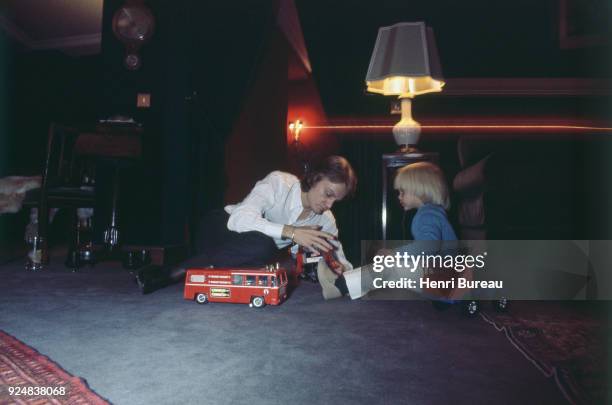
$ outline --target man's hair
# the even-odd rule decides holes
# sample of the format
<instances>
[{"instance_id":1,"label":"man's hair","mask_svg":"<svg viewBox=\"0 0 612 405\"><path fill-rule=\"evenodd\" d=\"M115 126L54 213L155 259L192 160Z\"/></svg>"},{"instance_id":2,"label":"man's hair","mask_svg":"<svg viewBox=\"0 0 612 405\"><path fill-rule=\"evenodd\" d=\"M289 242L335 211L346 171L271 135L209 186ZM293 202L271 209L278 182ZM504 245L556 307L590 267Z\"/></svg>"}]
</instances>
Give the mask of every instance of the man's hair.
<instances>
[{"instance_id":1,"label":"man's hair","mask_svg":"<svg viewBox=\"0 0 612 405\"><path fill-rule=\"evenodd\" d=\"M428 162L419 162L404 166L397 171L394 181L394 188L405 193L411 193L425 203L431 203L441 205L446 209L450 208L449 190L442 170L435 164Z\"/></svg>"},{"instance_id":2,"label":"man's hair","mask_svg":"<svg viewBox=\"0 0 612 405\"><path fill-rule=\"evenodd\" d=\"M349 162L343 157L333 155L315 162L308 170L301 180L301 187L302 191L307 192L320 181L327 177L330 182L344 184L347 191L346 196L352 196L355 191L357 183L357 178L353 169Z\"/></svg>"}]
</instances>

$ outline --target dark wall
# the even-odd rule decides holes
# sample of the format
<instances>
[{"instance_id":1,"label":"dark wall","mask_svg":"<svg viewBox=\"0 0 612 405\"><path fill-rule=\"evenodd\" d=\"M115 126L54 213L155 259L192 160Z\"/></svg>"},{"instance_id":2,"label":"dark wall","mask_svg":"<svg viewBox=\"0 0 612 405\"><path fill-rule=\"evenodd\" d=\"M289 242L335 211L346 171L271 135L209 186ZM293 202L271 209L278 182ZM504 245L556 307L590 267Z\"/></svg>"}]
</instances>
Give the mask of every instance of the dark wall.
<instances>
[{"instance_id":1,"label":"dark wall","mask_svg":"<svg viewBox=\"0 0 612 405\"><path fill-rule=\"evenodd\" d=\"M140 165L125 172L121 191L122 209L124 213L121 220L125 242L143 244L181 243L184 239L185 225L189 212L190 191L188 187L189 181L188 158L190 147L189 103L186 99L191 90L189 62L188 33L189 10L185 2L170 3L159 1L147 2L156 19L155 31L150 41L142 46L140 52L142 66L137 71L130 71L124 67L125 47L112 33L112 19L115 12L124 2L119 0L109 0L104 3L103 16L102 57L104 64L101 113L105 116L120 115L132 117L144 127L144 158ZM151 108L136 108L137 93L149 93L151 97Z\"/></svg>"},{"instance_id":2,"label":"dark wall","mask_svg":"<svg viewBox=\"0 0 612 405\"><path fill-rule=\"evenodd\" d=\"M490 2L485 0L462 2L450 0L437 0L425 2L407 2L403 0L359 1L342 0L330 2L319 0L296 0L308 52L326 111L330 115L360 115L385 114L388 109L388 98L364 93L365 77L379 27L391 25L399 22L424 21L434 29L444 78L513 77L609 77L612 70L610 19L612 14L610 2L597 2L602 9L588 9L588 2L578 2L584 6L575 12L570 22L578 34L599 29L608 47L593 46L564 49L560 47L559 28L559 0L523 0Z\"/></svg>"},{"instance_id":3,"label":"dark wall","mask_svg":"<svg viewBox=\"0 0 612 405\"><path fill-rule=\"evenodd\" d=\"M99 100L100 78L101 65L99 56L72 57L57 51L42 51L32 52L24 49L4 32L0 31L0 177L15 175L38 175L42 172L49 125L51 121L71 123L90 122L96 119ZM24 227L28 220L28 212L24 210L17 214L0 215L0 257L5 249L11 250L10 256L24 247L23 240Z\"/></svg>"},{"instance_id":4,"label":"dark wall","mask_svg":"<svg viewBox=\"0 0 612 405\"><path fill-rule=\"evenodd\" d=\"M103 9L102 53L98 56L73 58L59 52L27 52L1 34L0 39L2 96L0 100L0 175L37 174L41 171L49 121L91 125L99 119L117 115L132 117L144 127L144 159L123 172L120 193L122 239L124 243L167 244L184 243L189 235L189 228L207 210L223 206L228 182L226 167L235 164L225 151L231 133L239 146L241 137L255 138L260 145L274 144L279 151L284 147L285 131L287 64L287 44L278 40L280 34L275 28L276 2L245 1L238 4L216 4L188 0L173 2L158 0L146 1L156 17L156 30L150 41L141 48L142 66L138 71L128 71L123 65L124 47L112 33L111 21L115 10L123 4L124 0L106 0ZM270 159L260 161L255 153L249 163L243 166L245 180L271 165L284 165L284 153ZM136 107L136 93L151 93L151 107L143 110ZM110 174L100 175L99 187L105 199L110 200ZM249 114L258 118L253 125L245 124L246 131L235 132L238 118ZM275 107L266 107L267 88L276 87ZM108 219L108 210L98 209L97 220L101 224ZM248 100L254 112L244 111ZM260 88L255 94L250 94L254 87Z\"/></svg>"},{"instance_id":5,"label":"dark wall","mask_svg":"<svg viewBox=\"0 0 612 405\"><path fill-rule=\"evenodd\" d=\"M270 29L265 37L265 44L250 91L245 95L241 112L237 119L227 140L225 170L227 181L225 203L235 203L243 199L252 188L255 182L274 170L287 169L286 142L285 136L288 98L288 45L282 33L277 29Z\"/></svg>"},{"instance_id":6,"label":"dark wall","mask_svg":"<svg viewBox=\"0 0 612 405\"><path fill-rule=\"evenodd\" d=\"M3 49L1 67L5 83L2 98L2 141L6 146L2 153L9 152L0 166L2 171L1 175L26 175L39 174L43 163L49 123L54 120L61 122L85 122L96 118L99 99L99 86L100 58L96 56L72 57L57 51L46 51L30 52L23 49L0 30L0 45Z\"/></svg>"},{"instance_id":7,"label":"dark wall","mask_svg":"<svg viewBox=\"0 0 612 405\"><path fill-rule=\"evenodd\" d=\"M200 216L210 209L222 207L227 192L229 171L224 169L240 163L247 174L241 178L245 181L266 164L261 161L239 162L225 148L230 136L243 150L253 149L240 143L239 139L255 139L262 145L278 143L278 139L284 140L284 125L274 125L286 108L286 97L272 97L285 106L282 110L262 102L267 95L264 91L250 94L260 80L259 86L279 89L281 95L286 87L286 52L281 49L276 58L265 55L273 44L271 33L274 28L275 2L242 2L238 4L216 4L194 1L169 2L160 0L146 2L156 16L156 33L142 51L143 66L139 71L129 72L122 67L123 47L113 36L110 27L113 13L123 2L119 0L105 1L104 10L103 58L107 67L104 77L104 98L106 112L135 116L144 126L154 154L158 156L150 165L146 177L158 182L152 191L152 202L144 207L150 212L138 223L139 231L133 230L132 235L146 235L164 244L183 243ZM239 133L235 132L240 115L253 114L244 111L255 107L260 121L243 127ZM138 111L134 106L137 92L151 92L152 109ZM271 70L260 66L263 62L279 65ZM134 205L143 198L140 194L128 199Z\"/></svg>"}]
</instances>

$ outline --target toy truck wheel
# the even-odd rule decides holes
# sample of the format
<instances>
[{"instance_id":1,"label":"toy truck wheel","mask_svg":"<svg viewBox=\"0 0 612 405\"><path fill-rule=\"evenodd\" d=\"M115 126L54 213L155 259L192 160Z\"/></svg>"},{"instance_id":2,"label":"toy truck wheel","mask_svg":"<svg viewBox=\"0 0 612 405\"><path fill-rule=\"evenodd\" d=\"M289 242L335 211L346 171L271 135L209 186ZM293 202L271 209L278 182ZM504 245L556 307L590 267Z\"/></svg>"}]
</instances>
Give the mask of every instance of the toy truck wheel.
<instances>
[{"instance_id":1,"label":"toy truck wheel","mask_svg":"<svg viewBox=\"0 0 612 405\"><path fill-rule=\"evenodd\" d=\"M255 297L253 297L251 301L253 307L254 306L256 308L261 308L265 306L265 301L263 297L257 296Z\"/></svg>"},{"instance_id":2,"label":"toy truck wheel","mask_svg":"<svg viewBox=\"0 0 612 405\"><path fill-rule=\"evenodd\" d=\"M509 302L507 298L502 298L494 302L494 306L497 311L500 312L507 312L509 304Z\"/></svg>"},{"instance_id":3,"label":"toy truck wheel","mask_svg":"<svg viewBox=\"0 0 612 405\"><path fill-rule=\"evenodd\" d=\"M474 300L470 300L465 302L465 312L468 317L475 317L478 313L480 309L480 305L478 301Z\"/></svg>"},{"instance_id":4,"label":"toy truck wheel","mask_svg":"<svg viewBox=\"0 0 612 405\"><path fill-rule=\"evenodd\" d=\"M198 293L195 298L195 301L199 304L204 304L208 303L208 299L206 294L202 293Z\"/></svg>"}]
</instances>

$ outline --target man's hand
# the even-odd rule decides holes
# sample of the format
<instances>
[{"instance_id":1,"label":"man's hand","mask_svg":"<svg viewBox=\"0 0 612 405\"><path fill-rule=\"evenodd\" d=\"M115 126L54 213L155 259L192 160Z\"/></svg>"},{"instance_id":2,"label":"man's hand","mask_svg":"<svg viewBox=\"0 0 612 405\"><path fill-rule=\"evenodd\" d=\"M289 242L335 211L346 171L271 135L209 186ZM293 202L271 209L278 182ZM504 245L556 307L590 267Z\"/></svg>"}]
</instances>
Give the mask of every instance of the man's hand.
<instances>
[{"instance_id":1,"label":"man's hand","mask_svg":"<svg viewBox=\"0 0 612 405\"><path fill-rule=\"evenodd\" d=\"M287 238L292 238L293 241L299 245L314 252L327 252L335 248L329 243L329 240L337 240L334 235L327 232L321 231L319 226L307 226L297 227L285 225L283 231L283 235Z\"/></svg>"}]
</instances>

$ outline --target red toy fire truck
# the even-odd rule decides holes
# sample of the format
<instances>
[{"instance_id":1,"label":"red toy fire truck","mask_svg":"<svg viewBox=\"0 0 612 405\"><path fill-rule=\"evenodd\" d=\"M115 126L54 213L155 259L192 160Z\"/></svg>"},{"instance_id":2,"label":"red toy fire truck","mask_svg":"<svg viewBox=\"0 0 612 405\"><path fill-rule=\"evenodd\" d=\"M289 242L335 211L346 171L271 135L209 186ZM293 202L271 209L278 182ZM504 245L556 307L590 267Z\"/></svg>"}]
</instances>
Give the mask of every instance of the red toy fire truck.
<instances>
[{"instance_id":1,"label":"red toy fire truck","mask_svg":"<svg viewBox=\"0 0 612 405\"><path fill-rule=\"evenodd\" d=\"M280 305L287 297L287 272L276 263L276 267L272 265L261 268L193 268L187 270L185 281L184 298L188 300L194 300L201 305L210 302L244 303L257 308L261 308L267 304L274 305Z\"/></svg>"}]
</instances>

